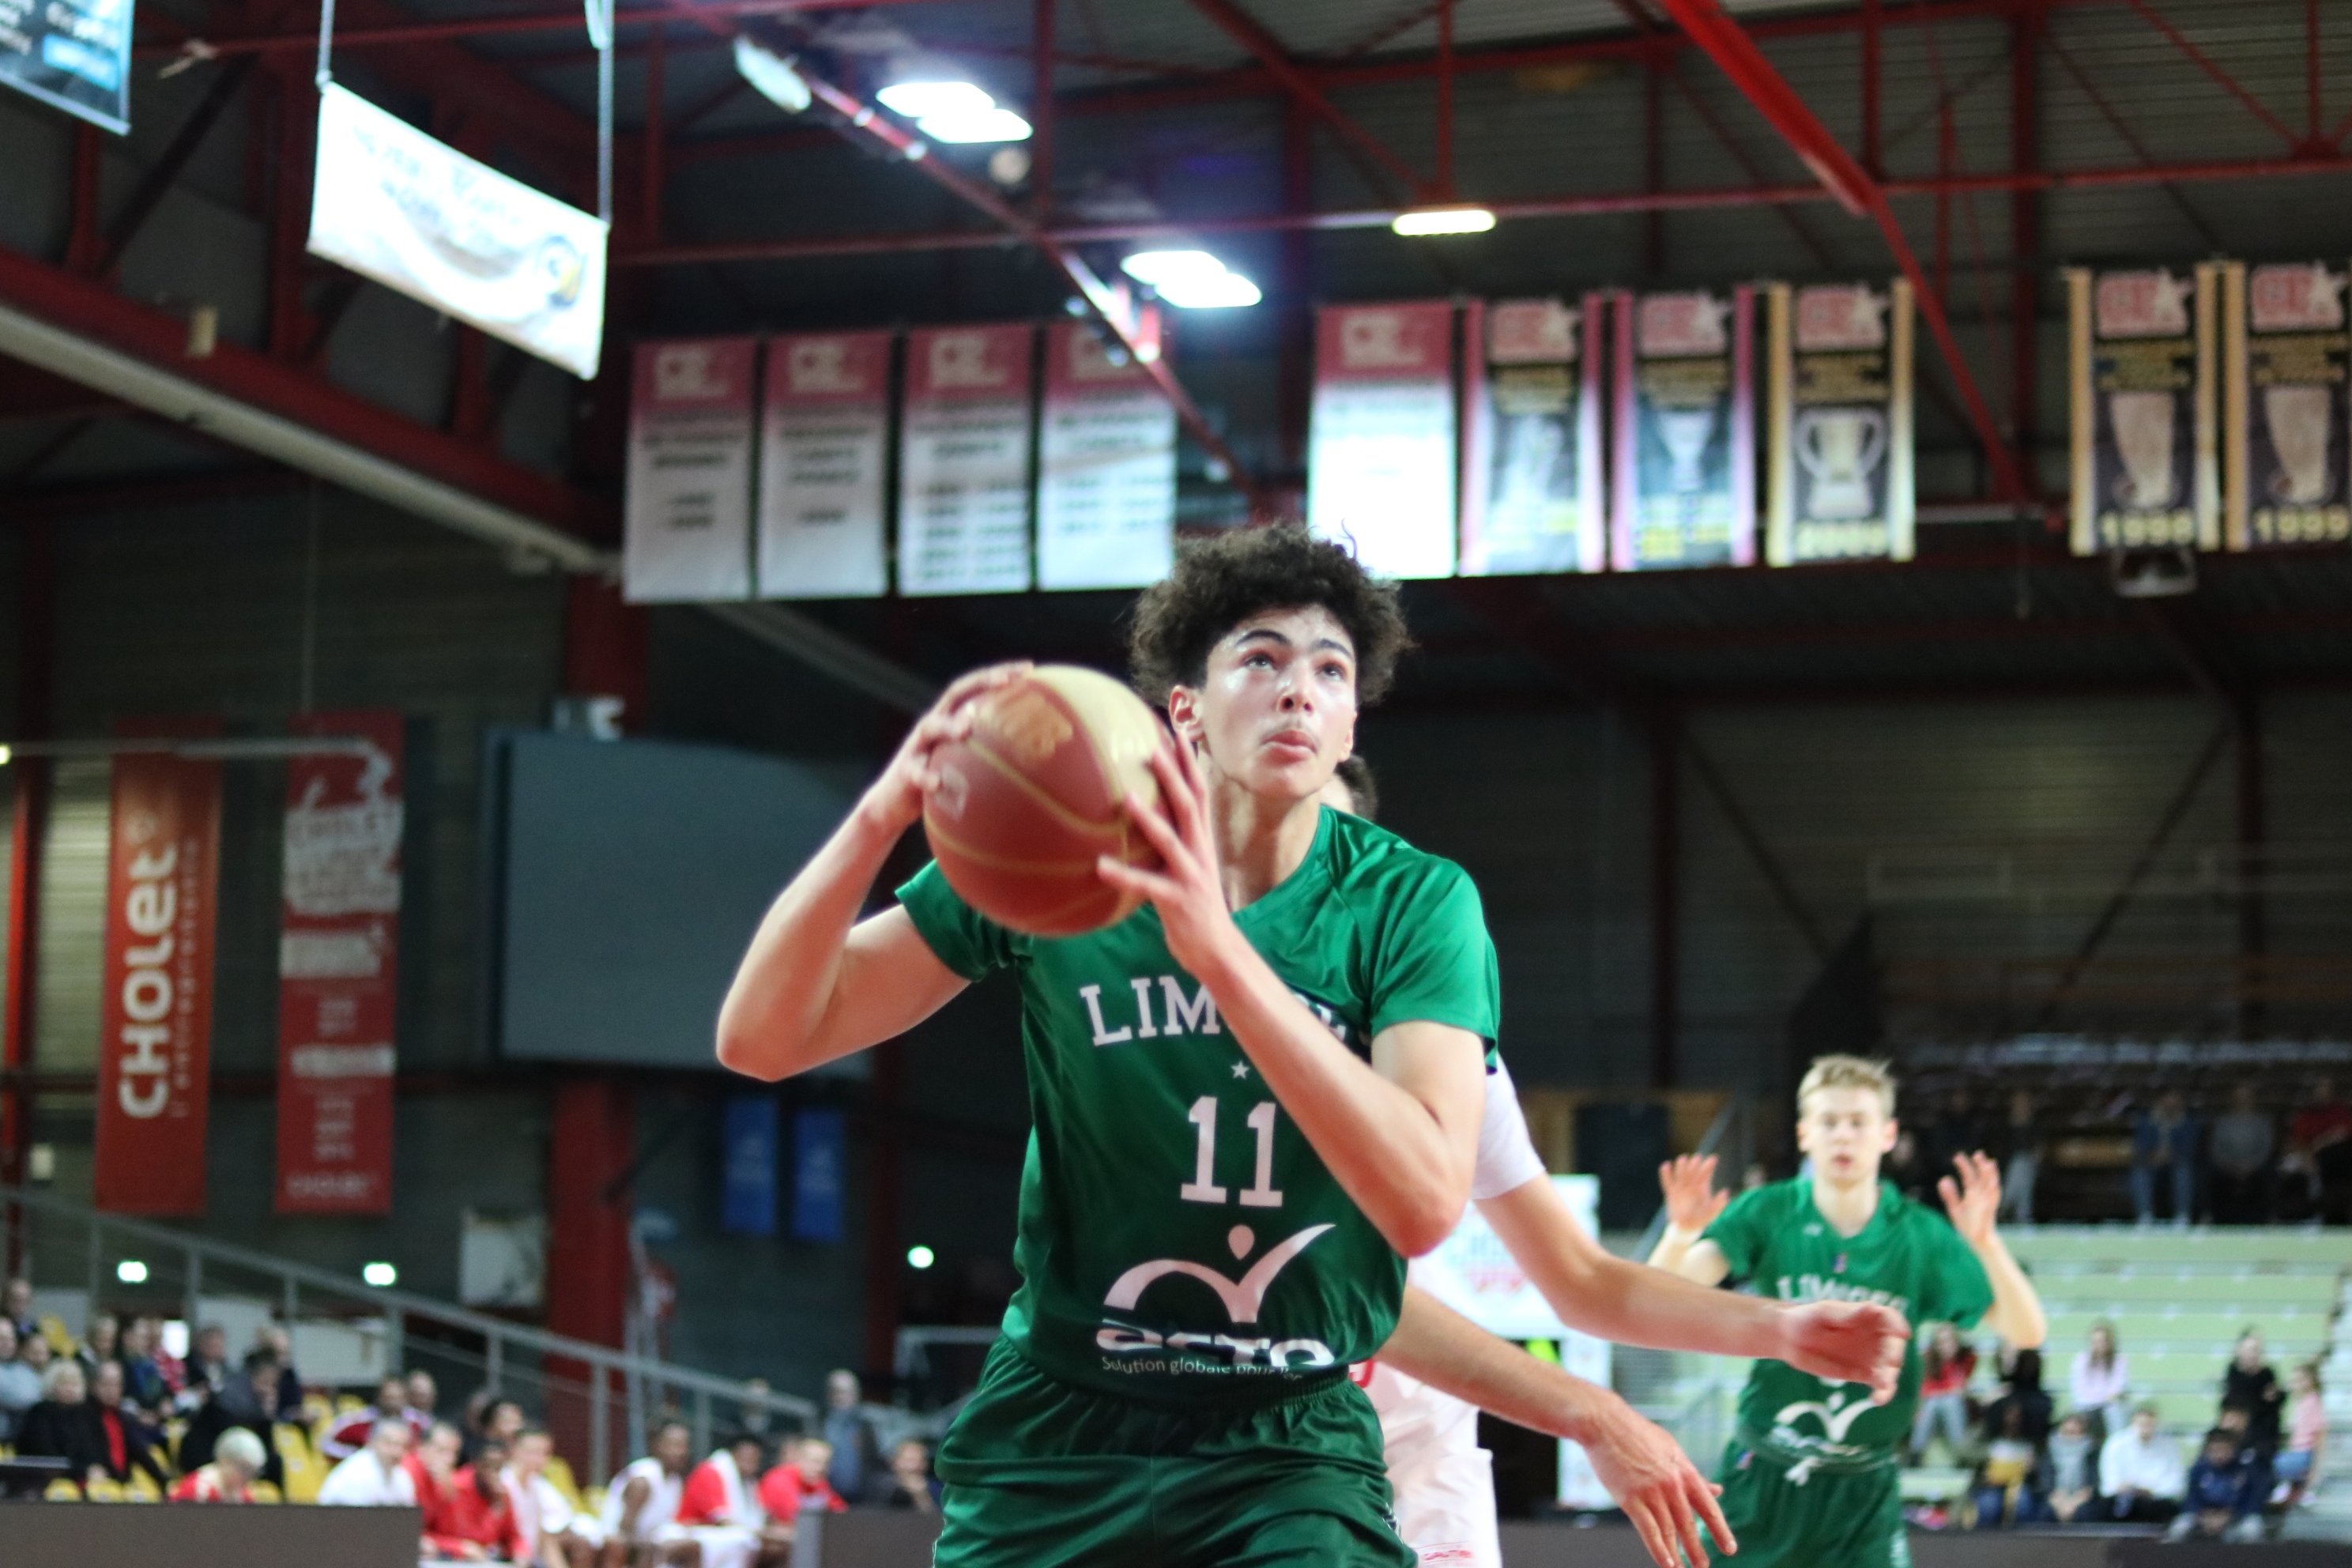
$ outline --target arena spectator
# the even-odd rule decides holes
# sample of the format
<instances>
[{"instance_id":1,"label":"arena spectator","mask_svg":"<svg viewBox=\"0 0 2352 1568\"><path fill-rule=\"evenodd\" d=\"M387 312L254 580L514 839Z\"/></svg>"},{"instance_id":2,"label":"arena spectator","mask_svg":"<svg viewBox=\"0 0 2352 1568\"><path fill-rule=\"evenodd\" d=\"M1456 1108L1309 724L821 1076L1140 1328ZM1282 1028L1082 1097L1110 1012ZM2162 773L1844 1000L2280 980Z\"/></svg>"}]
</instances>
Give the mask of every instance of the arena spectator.
<instances>
[{"instance_id":1,"label":"arena spectator","mask_svg":"<svg viewBox=\"0 0 2352 1568\"><path fill-rule=\"evenodd\" d=\"M216 1447L213 1461L188 1473L169 1492L171 1501L207 1503L252 1503L252 1484L260 1471L266 1457L261 1440L250 1432L237 1428L224 1435Z\"/></svg>"},{"instance_id":2,"label":"arena spectator","mask_svg":"<svg viewBox=\"0 0 2352 1568\"><path fill-rule=\"evenodd\" d=\"M205 1401L189 1421L179 1445L179 1462L184 1470L210 1462L219 1437L231 1429L249 1430L261 1439L268 1454L262 1477L276 1486L283 1487L283 1468L272 1444L280 1369L268 1352L257 1351L247 1357L243 1370L216 1385L194 1385Z\"/></svg>"},{"instance_id":3,"label":"arena spectator","mask_svg":"<svg viewBox=\"0 0 2352 1568\"><path fill-rule=\"evenodd\" d=\"M2047 1449L2048 1475L2048 1503L2052 1517L2061 1524L2072 1524L2079 1518L2086 1521L2094 1515L2097 1491L2098 1446L2090 1431L2088 1418L2080 1411L2067 1413L2050 1439Z\"/></svg>"},{"instance_id":4,"label":"arena spectator","mask_svg":"<svg viewBox=\"0 0 2352 1568\"><path fill-rule=\"evenodd\" d=\"M1956 1455L1967 1441L1969 1427L1967 1387L1978 1362L1974 1351L1965 1343L1954 1324L1937 1324L1922 1357L1922 1375L1911 1443L1913 1462L1923 1463L1928 1447L1939 1432Z\"/></svg>"},{"instance_id":5,"label":"arena spectator","mask_svg":"<svg viewBox=\"0 0 2352 1568\"><path fill-rule=\"evenodd\" d=\"M104 1363L122 1359L120 1319L113 1313L100 1312L90 1316L83 1342L76 1349L76 1358L82 1363L86 1374L94 1378L99 1366Z\"/></svg>"},{"instance_id":6,"label":"arena spectator","mask_svg":"<svg viewBox=\"0 0 2352 1568\"><path fill-rule=\"evenodd\" d=\"M737 1428L766 1442L771 1437L774 1420L774 1414L766 1405L751 1400L743 1400L738 1406ZM743 1386L747 1393L764 1394L771 1393L771 1385L764 1378L753 1377L744 1380Z\"/></svg>"},{"instance_id":7,"label":"arena spectator","mask_svg":"<svg viewBox=\"0 0 2352 1568\"><path fill-rule=\"evenodd\" d=\"M2216 1223L2258 1225L2271 1222L2273 1203L2273 1163L2276 1150L2276 1128L2271 1117L2260 1109L2253 1084L2242 1081L2232 1087L2230 1109L2213 1121L2208 1140L2207 1153L2212 1216Z\"/></svg>"},{"instance_id":8,"label":"arena spectator","mask_svg":"<svg viewBox=\"0 0 2352 1568\"><path fill-rule=\"evenodd\" d=\"M256 1329L253 1349L268 1352L280 1367L276 1417L281 1421L300 1421L304 1399L304 1391L300 1377L293 1363L291 1334L278 1322L266 1321Z\"/></svg>"},{"instance_id":9,"label":"arena spectator","mask_svg":"<svg viewBox=\"0 0 2352 1568\"><path fill-rule=\"evenodd\" d=\"M2015 1434L2038 1449L2046 1443L2053 1423L2053 1404L2042 1387L2041 1353L2034 1348L2011 1351L2000 1394L1982 1413L1982 1432L1988 1442L2010 1430L2009 1413L2012 1409L2019 1413Z\"/></svg>"},{"instance_id":10,"label":"arena spectator","mask_svg":"<svg viewBox=\"0 0 2352 1568\"><path fill-rule=\"evenodd\" d=\"M403 1464L408 1474L418 1505L425 1514L425 1531L431 1535L449 1506L463 1445L463 1436L451 1423L435 1422L422 1439L413 1445Z\"/></svg>"},{"instance_id":11,"label":"arena spectator","mask_svg":"<svg viewBox=\"0 0 2352 1568\"><path fill-rule=\"evenodd\" d=\"M412 1438L422 1436L424 1431L410 1421L407 1410L407 1386L405 1379L397 1373L385 1375L380 1382L373 1405L337 1417L320 1444L323 1456L339 1462L366 1447L374 1426L385 1419L398 1420L410 1426Z\"/></svg>"},{"instance_id":12,"label":"arena spectator","mask_svg":"<svg viewBox=\"0 0 2352 1568\"><path fill-rule=\"evenodd\" d=\"M475 1412L467 1435L466 1458L467 1463L475 1463L475 1456L484 1442L494 1441L511 1454L515 1440L526 1424L525 1415L519 1402L502 1395L489 1394L480 1397L479 1408Z\"/></svg>"},{"instance_id":13,"label":"arena spectator","mask_svg":"<svg viewBox=\"0 0 2352 1568\"><path fill-rule=\"evenodd\" d=\"M2192 1538L2252 1541L2261 1539L2261 1495L2250 1496L2249 1474L2240 1462L2239 1445L2231 1434L2218 1427L2208 1434L2200 1458L2189 1471L2183 1506L2165 1534L2168 1542Z\"/></svg>"},{"instance_id":14,"label":"arena spectator","mask_svg":"<svg viewBox=\"0 0 2352 1568\"><path fill-rule=\"evenodd\" d=\"M36 1375L45 1379L55 1358L54 1349L46 1336L37 1331L19 1337L17 1357L35 1372Z\"/></svg>"},{"instance_id":15,"label":"arena spectator","mask_svg":"<svg viewBox=\"0 0 2352 1568\"><path fill-rule=\"evenodd\" d=\"M1988 1410L1989 1418L1997 1411L1999 1425L1990 1427L1984 1455L1972 1485L1978 1530L2043 1522L2052 1517L2048 1500L2051 1484L2041 1446L2026 1436L2026 1406L2015 1399L2000 1401Z\"/></svg>"},{"instance_id":16,"label":"arena spectator","mask_svg":"<svg viewBox=\"0 0 2352 1568\"><path fill-rule=\"evenodd\" d=\"M2098 1441L2123 1428L2128 1418L2128 1359L2118 1348L2115 1330L2111 1324L2102 1320L2090 1328L2087 1348L2075 1353L2070 1373L2071 1405L2094 1423L2093 1438Z\"/></svg>"},{"instance_id":17,"label":"arena spectator","mask_svg":"<svg viewBox=\"0 0 2352 1568\"><path fill-rule=\"evenodd\" d=\"M207 1324L198 1329L193 1339L182 1389L184 1407L193 1409L200 1403L203 1390L223 1388L238 1371L228 1360L226 1330L216 1324Z\"/></svg>"},{"instance_id":18,"label":"arena spectator","mask_svg":"<svg viewBox=\"0 0 2352 1568\"><path fill-rule=\"evenodd\" d=\"M2292 1121L2288 1136L2288 1147L2307 1163L2315 1185L2316 1212L2326 1224L2352 1224L2352 1107L2342 1100L2332 1079L2322 1077L2315 1080L2304 1104Z\"/></svg>"},{"instance_id":19,"label":"arena spectator","mask_svg":"<svg viewBox=\"0 0 2352 1568\"><path fill-rule=\"evenodd\" d=\"M5 1307L0 1312L15 1329L19 1342L33 1338L38 1331L39 1325L33 1307L33 1289L28 1279L20 1276L10 1278L5 1289Z\"/></svg>"},{"instance_id":20,"label":"arena spectator","mask_svg":"<svg viewBox=\"0 0 2352 1568\"><path fill-rule=\"evenodd\" d=\"M481 1442L475 1463L455 1471L438 1513L429 1521L424 1544L429 1553L452 1560L527 1562L528 1552L503 1477L509 1453L504 1445L494 1438Z\"/></svg>"},{"instance_id":21,"label":"arena spectator","mask_svg":"<svg viewBox=\"0 0 2352 1568\"><path fill-rule=\"evenodd\" d=\"M90 1382L89 1401L98 1413L107 1448L106 1468L111 1479L127 1485L134 1470L145 1472L160 1489L168 1483L164 1469L157 1456L163 1447L161 1434L148 1428L125 1398L122 1367L119 1362L103 1362Z\"/></svg>"},{"instance_id":22,"label":"arena spectator","mask_svg":"<svg viewBox=\"0 0 2352 1568\"><path fill-rule=\"evenodd\" d=\"M2327 1434L2327 1424L2317 1366L2312 1363L2296 1365L2290 1373L2290 1396L2287 1407L2284 1446L2276 1456L2274 1474L2283 1490L2272 1500L2293 1506L2302 1501L2317 1481Z\"/></svg>"},{"instance_id":23,"label":"arena spectator","mask_svg":"<svg viewBox=\"0 0 2352 1568\"><path fill-rule=\"evenodd\" d=\"M926 1513L937 1513L942 1494L941 1483L930 1472L929 1448L922 1441L910 1438L900 1441L892 1451L890 1468L892 1485L886 1506Z\"/></svg>"},{"instance_id":24,"label":"arena spectator","mask_svg":"<svg viewBox=\"0 0 2352 1568\"><path fill-rule=\"evenodd\" d=\"M699 1553L694 1542L679 1534L676 1522L692 1446L691 1432L682 1421L664 1421L652 1436L651 1453L625 1467L611 1479L601 1521L604 1568L662 1568L694 1563Z\"/></svg>"},{"instance_id":25,"label":"arena spectator","mask_svg":"<svg viewBox=\"0 0 2352 1568\"><path fill-rule=\"evenodd\" d=\"M89 1401L87 1381L78 1362L68 1359L49 1363L43 1380L43 1399L27 1410L18 1426L15 1449L20 1458L59 1458L68 1461L68 1474L79 1487L107 1479L109 1452L104 1426L97 1407Z\"/></svg>"},{"instance_id":26,"label":"arena spectator","mask_svg":"<svg viewBox=\"0 0 2352 1568\"><path fill-rule=\"evenodd\" d=\"M2159 1433L2158 1407L2149 1403L2135 1410L2128 1426L2108 1437L2102 1448L2099 1468L2099 1492L2105 1504L2101 1512L2112 1520L2134 1522L2163 1522L2175 1517L2187 1482L2177 1443Z\"/></svg>"},{"instance_id":27,"label":"arena spectator","mask_svg":"<svg viewBox=\"0 0 2352 1568\"><path fill-rule=\"evenodd\" d=\"M322 1483L317 1502L331 1506L418 1506L414 1479L405 1464L413 1440L413 1430L403 1416L378 1419L363 1447L336 1465Z\"/></svg>"},{"instance_id":28,"label":"arena spectator","mask_svg":"<svg viewBox=\"0 0 2352 1568\"><path fill-rule=\"evenodd\" d=\"M2222 1383L2221 1402L2225 1412L2233 1406L2242 1408L2246 1414L2246 1438L2266 1466L2273 1460L2280 1440L2284 1391L2273 1368L2266 1363L2263 1339L2259 1330L2249 1327L2241 1336Z\"/></svg>"},{"instance_id":29,"label":"arena spectator","mask_svg":"<svg viewBox=\"0 0 2352 1568\"><path fill-rule=\"evenodd\" d=\"M884 1469L879 1437L871 1414L863 1405L861 1383L855 1373L839 1368L827 1375L826 1409L819 1435L833 1447L828 1477L834 1493L849 1502L865 1501L866 1487L882 1479Z\"/></svg>"},{"instance_id":30,"label":"arena spectator","mask_svg":"<svg viewBox=\"0 0 2352 1568\"><path fill-rule=\"evenodd\" d=\"M543 1428L525 1426L516 1438L505 1477L508 1491L524 1542L524 1559L543 1568L590 1568L602 1539L593 1521L573 1511L570 1502L544 1473L554 1450L551 1435Z\"/></svg>"},{"instance_id":31,"label":"arena spectator","mask_svg":"<svg viewBox=\"0 0 2352 1568\"><path fill-rule=\"evenodd\" d=\"M435 1379L428 1372L420 1369L410 1371L405 1381L406 1413L412 1426L422 1435L428 1434L437 1422L438 1393Z\"/></svg>"},{"instance_id":32,"label":"arena spectator","mask_svg":"<svg viewBox=\"0 0 2352 1568\"><path fill-rule=\"evenodd\" d=\"M701 1552L701 1568L743 1568L755 1561L782 1564L789 1556L793 1532L790 1523L771 1522L758 1492L764 1454L763 1444L751 1434L732 1435L688 1475L682 1490L677 1522L694 1538Z\"/></svg>"},{"instance_id":33,"label":"arena spectator","mask_svg":"<svg viewBox=\"0 0 2352 1568\"><path fill-rule=\"evenodd\" d=\"M784 1458L761 1479L760 1499L772 1520L790 1528L804 1510L813 1508L830 1512L845 1512L849 1505L830 1484L829 1472L834 1455L832 1445L821 1438L804 1438L790 1446Z\"/></svg>"},{"instance_id":34,"label":"arena spectator","mask_svg":"<svg viewBox=\"0 0 2352 1568\"><path fill-rule=\"evenodd\" d=\"M122 1349L128 1394L150 1426L159 1426L170 1405L174 1389L173 1368L177 1365L161 1347L161 1321L148 1315L134 1318L122 1333Z\"/></svg>"},{"instance_id":35,"label":"arena spectator","mask_svg":"<svg viewBox=\"0 0 2352 1568\"><path fill-rule=\"evenodd\" d=\"M2034 1097L2021 1089L2011 1093L2007 1119L2001 1131L1997 1152L2003 1163L2002 1206L2008 1217L2020 1224L2033 1224L2033 1197L2041 1163L2042 1142L2038 1127Z\"/></svg>"},{"instance_id":36,"label":"arena spectator","mask_svg":"<svg viewBox=\"0 0 2352 1568\"><path fill-rule=\"evenodd\" d=\"M2137 1217L2141 1224L2155 1223L2157 1190L2159 1175L2168 1183L2173 1224L2186 1227L2194 1214L2198 1188L2200 1125L2189 1110L2185 1097L2177 1090L2166 1090L2136 1124L2130 1182Z\"/></svg>"},{"instance_id":37,"label":"arena spectator","mask_svg":"<svg viewBox=\"0 0 2352 1568\"><path fill-rule=\"evenodd\" d=\"M0 1316L0 1444L12 1442L26 1412L40 1401L42 1394L42 1374L19 1355L19 1337L14 1322Z\"/></svg>"}]
</instances>

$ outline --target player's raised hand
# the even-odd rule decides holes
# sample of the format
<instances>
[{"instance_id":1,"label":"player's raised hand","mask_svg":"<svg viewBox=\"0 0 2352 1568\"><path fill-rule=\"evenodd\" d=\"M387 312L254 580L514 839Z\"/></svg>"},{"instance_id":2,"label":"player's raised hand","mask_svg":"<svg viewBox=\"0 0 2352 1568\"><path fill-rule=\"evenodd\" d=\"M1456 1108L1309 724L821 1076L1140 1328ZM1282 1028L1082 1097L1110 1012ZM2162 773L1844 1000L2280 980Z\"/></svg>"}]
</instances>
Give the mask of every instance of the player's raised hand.
<instances>
[{"instance_id":1,"label":"player's raised hand","mask_svg":"<svg viewBox=\"0 0 2352 1568\"><path fill-rule=\"evenodd\" d=\"M1952 1176L1941 1177L1937 1188L1956 1229L1970 1245L1981 1247L1994 1238L2001 1194L2000 1173L1996 1162L1982 1152L1955 1154L1954 1163L1959 1176L1957 1184Z\"/></svg>"},{"instance_id":2,"label":"player's raised hand","mask_svg":"<svg viewBox=\"0 0 2352 1568\"><path fill-rule=\"evenodd\" d=\"M1728 1204L1730 1195L1716 1191L1714 1182L1717 1163L1714 1155L1681 1155L1659 1167L1660 1181L1670 1225L1677 1230L1693 1236L1705 1230Z\"/></svg>"},{"instance_id":3,"label":"player's raised hand","mask_svg":"<svg viewBox=\"0 0 2352 1568\"><path fill-rule=\"evenodd\" d=\"M1164 863L1158 871L1133 867L1106 855L1098 860L1097 872L1109 885L1141 894L1156 905L1171 955L1189 972L1201 973L1218 938L1234 931L1220 875L1205 775L1192 749L1173 742L1156 752L1151 762L1160 784L1161 805L1130 798L1125 807Z\"/></svg>"},{"instance_id":4,"label":"player's raised hand","mask_svg":"<svg viewBox=\"0 0 2352 1568\"><path fill-rule=\"evenodd\" d=\"M1737 1552L1737 1543L1717 1500L1722 1488L1706 1480L1674 1438L1620 1400L1612 1400L1583 1443L1597 1477L1627 1515L1659 1568L1682 1568L1681 1553L1686 1552L1693 1568L1705 1568L1709 1560L1701 1533L1702 1526L1727 1555Z\"/></svg>"},{"instance_id":5,"label":"player's raised hand","mask_svg":"<svg viewBox=\"0 0 2352 1568\"><path fill-rule=\"evenodd\" d=\"M1825 1300L1789 1308L1781 1313L1779 1327L1782 1344L1773 1358L1832 1382L1867 1384L1871 1387L1873 1403L1885 1404L1894 1396L1900 1378L1910 1332L1906 1320L1894 1310L1874 1303Z\"/></svg>"},{"instance_id":6,"label":"player's raised hand","mask_svg":"<svg viewBox=\"0 0 2352 1568\"><path fill-rule=\"evenodd\" d=\"M975 706L980 699L1028 673L1034 667L1030 660L1005 662L971 671L952 682L908 733L887 768L867 792L864 806L889 827L903 829L921 818L926 793L939 783L933 766L933 752L944 742L967 736L972 725Z\"/></svg>"}]
</instances>

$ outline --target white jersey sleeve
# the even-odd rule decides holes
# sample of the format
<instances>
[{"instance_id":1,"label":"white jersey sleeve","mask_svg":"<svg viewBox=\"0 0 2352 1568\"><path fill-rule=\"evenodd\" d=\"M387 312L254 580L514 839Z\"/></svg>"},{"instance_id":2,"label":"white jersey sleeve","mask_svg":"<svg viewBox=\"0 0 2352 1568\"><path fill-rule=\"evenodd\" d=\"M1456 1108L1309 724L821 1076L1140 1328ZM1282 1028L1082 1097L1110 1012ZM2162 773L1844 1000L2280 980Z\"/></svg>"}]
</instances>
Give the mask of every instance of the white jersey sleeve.
<instances>
[{"instance_id":1,"label":"white jersey sleeve","mask_svg":"<svg viewBox=\"0 0 2352 1568\"><path fill-rule=\"evenodd\" d=\"M1499 1062L1486 1077L1484 1109L1471 1194L1474 1202L1496 1198L1547 1173L1545 1165L1535 1150L1508 1069Z\"/></svg>"}]
</instances>

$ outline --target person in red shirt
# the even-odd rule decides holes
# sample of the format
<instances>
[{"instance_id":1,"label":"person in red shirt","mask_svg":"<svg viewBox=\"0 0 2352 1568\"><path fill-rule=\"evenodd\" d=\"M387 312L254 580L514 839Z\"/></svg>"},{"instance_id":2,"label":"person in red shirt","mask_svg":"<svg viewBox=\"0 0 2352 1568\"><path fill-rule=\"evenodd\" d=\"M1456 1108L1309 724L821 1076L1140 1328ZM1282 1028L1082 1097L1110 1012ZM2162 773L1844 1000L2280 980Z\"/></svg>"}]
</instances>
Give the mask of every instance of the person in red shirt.
<instances>
[{"instance_id":1,"label":"person in red shirt","mask_svg":"<svg viewBox=\"0 0 2352 1568\"><path fill-rule=\"evenodd\" d=\"M267 1459L259 1436L242 1427L224 1432L215 1447L213 1460L181 1479L168 1494L173 1502L221 1503L252 1503L252 1483Z\"/></svg>"},{"instance_id":2,"label":"person in red shirt","mask_svg":"<svg viewBox=\"0 0 2352 1568\"><path fill-rule=\"evenodd\" d=\"M475 1464L456 1471L436 1515L428 1521L425 1542L428 1551L440 1557L470 1561L488 1560L519 1563L528 1561L528 1547L501 1476L509 1455L504 1443L486 1438L478 1446Z\"/></svg>"},{"instance_id":3,"label":"person in red shirt","mask_svg":"<svg viewBox=\"0 0 2352 1568\"><path fill-rule=\"evenodd\" d=\"M338 1462L366 1447L377 1420L387 1418L406 1418L406 1381L399 1374L389 1374L381 1381L374 1403L337 1417L321 1441L320 1451L329 1459ZM421 1429L412 1431L413 1438L421 1440L425 1433Z\"/></svg>"},{"instance_id":4,"label":"person in red shirt","mask_svg":"<svg viewBox=\"0 0 2352 1568\"><path fill-rule=\"evenodd\" d=\"M789 1531L804 1509L813 1508L828 1512L845 1512L849 1505L835 1492L826 1477L833 1454L832 1445L819 1438L805 1438L788 1446L787 1458L766 1474L759 1488L760 1500L772 1523Z\"/></svg>"},{"instance_id":5,"label":"person in red shirt","mask_svg":"<svg viewBox=\"0 0 2352 1568\"><path fill-rule=\"evenodd\" d=\"M676 1523L689 1531L700 1548L703 1568L749 1568L754 1564L782 1564L790 1558L791 1532L788 1527L772 1526L756 1489L764 1455L763 1445L755 1435L738 1432L689 1473L681 1494Z\"/></svg>"},{"instance_id":6,"label":"person in red shirt","mask_svg":"<svg viewBox=\"0 0 2352 1568\"><path fill-rule=\"evenodd\" d=\"M448 1511L463 1436L449 1423L436 1423L423 1440L411 1448L401 1463L411 1478L417 1503L423 1513L423 1531L428 1543L442 1531L442 1523Z\"/></svg>"}]
</instances>

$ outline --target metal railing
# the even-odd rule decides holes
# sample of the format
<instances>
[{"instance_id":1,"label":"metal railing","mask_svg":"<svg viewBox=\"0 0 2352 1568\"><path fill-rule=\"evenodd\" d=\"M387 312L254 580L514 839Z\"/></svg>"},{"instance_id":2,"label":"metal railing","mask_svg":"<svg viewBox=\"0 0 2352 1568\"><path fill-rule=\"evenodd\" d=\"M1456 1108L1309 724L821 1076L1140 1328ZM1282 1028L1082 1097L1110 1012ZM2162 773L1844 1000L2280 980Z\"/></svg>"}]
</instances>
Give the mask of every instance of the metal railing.
<instances>
[{"instance_id":1,"label":"metal railing","mask_svg":"<svg viewBox=\"0 0 2352 1568\"><path fill-rule=\"evenodd\" d=\"M166 1304L175 1305L193 1333L203 1320L203 1303L228 1293L263 1304L291 1334L302 1324L335 1324L362 1329L380 1324L383 1369L438 1366L475 1387L518 1398L535 1391L562 1452L582 1468L586 1484L602 1485L616 1468L614 1438L623 1438L630 1457L644 1452L650 1424L674 1415L693 1426L697 1453L710 1447L719 1415L788 1426L812 1425L819 1414L811 1401L556 1333L392 1287L378 1287L317 1267L152 1223L109 1215L39 1192L0 1185L0 1233L22 1237L23 1270L37 1290L81 1289L87 1311L110 1310L167 1317ZM128 1281L110 1272L108 1264L130 1256L125 1245L135 1246L143 1272Z\"/></svg>"}]
</instances>

